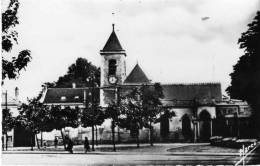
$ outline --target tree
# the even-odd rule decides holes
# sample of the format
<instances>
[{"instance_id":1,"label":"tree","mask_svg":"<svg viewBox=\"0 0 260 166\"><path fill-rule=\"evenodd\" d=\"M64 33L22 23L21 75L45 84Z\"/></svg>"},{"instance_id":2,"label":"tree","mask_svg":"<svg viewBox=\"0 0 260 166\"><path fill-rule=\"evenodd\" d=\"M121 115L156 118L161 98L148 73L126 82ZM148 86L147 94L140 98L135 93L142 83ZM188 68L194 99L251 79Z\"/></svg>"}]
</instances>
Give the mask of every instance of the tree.
<instances>
[{"instance_id":1,"label":"tree","mask_svg":"<svg viewBox=\"0 0 260 166\"><path fill-rule=\"evenodd\" d=\"M59 77L58 81L56 81L54 87L59 88L68 88L72 87L72 83L76 83L77 87L91 87L93 86L93 82L98 85L100 85L100 69L95 66L90 62L87 61L89 60L82 58L78 58L75 63L69 66L67 73L63 76ZM89 79L87 79L91 77L93 78L93 80Z\"/></svg>"},{"instance_id":2,"label":"tree","mask_svg":"<svg viewBox=\"0 0 260 166\"><path fill-rule=\"evenodd\" d=\"M93 99L88 100L88 101L91 106L81 112L80 112L77 107L78 119L79 120L82 113L84 115L83 119L88 117L89 116L98 116L99 112L98 111L93 114L91 114L90 107L92 111L93 110L99 110L98 108L96 109L96 99L99 98L99 93L94 93L95 86L96 87L100 85L100 69L98 68L86 59L82 58L78 58L75 63L69 66L67 73L64 75L59 77L57 81L53 82L47 82L42 85L42 90L39 95L39 99L42 96L44 91L48 88L71 88L73 83L75 83L77 87L85 88L87 89L91 89L91 98ZM62 109L58 106L53 106L52 105L51 110L55 111L53 113L58 117L53 116L53 122L57 127L54 128L60 130L63 138L62 128L63 130L66 126L67 127L65 122L63 122L63 118L65 115L61 113ZM97 124L91 125L92 129L92 135L94 139L94 126L99 124ZM90 124L85 124L84 125L85 121L83 121L83 125L87 126ZM94 145L91 147L94 149ZM93 109L92 108L93 105Z\"/></svg>"},{"instance_id":3,"label":"tree","mask_svg":"<svg viewBox=\"0 0 260 166\"><path fill-rule=\"evenodd\" d=\"M158 83L156 83L152 86L150 86L142 85L141 90L141 98L140 96L142 103L143 113L145 125L145 127L150 129L150 145L153 146L153 128L152 124L155 123L159 122L160 116L160 114L164 112L164 110L162 107L161 99L164 97L162 88L160 84Z\"/></svg>"},{"instance_id":4,"label":"tree","mask_svg":"<svg viewBox=\"0 0 260 166\"><path fill-rule=\"evenodd\" d=\"M105 115L101 107L96 106L92 108L91 107L91 106L83 110L82 116L81 119L81 123L83 127L91 127L92 129L92 149L94 152L94 126L100 125L104 122L105 116Z\"/></svg>"},{"instance_id":5,"label":"tree","mask_svg":"<svg viewBox=\"0 0 260 166\"><path fill-rule=\"evenodd\" d=\"M16 125L19 125L23 127L31 132L31 148L33 151L33 144L34 136L36 137L36 141L38 148L40 148L39 145L37 135L39 133L42 131L50 131L52 130L48 122L49 122L49 115L50 113L47 107L38 101L37 98L33 98L33 99L28 100L28 104L23 103L20 109L19 115L16 118Z\"/></svg>"},{"instance_id":6,"label":"tree","mask_svg":"<svg viewBox=\"0 0 260 166\"><path fill-rule=\"evenodd\" d=\"M81 117L81 123L83 127L91 127L92 129L92 149L94 152L94 126L100 125L104 122L105 118L105 114L102 109L103 108L99 107L97 102L95 101L87 100L91 102L87 102L86 104L86 108L84 109L83 110ZM92 96L91 97L93 100Z\"/></svg>"},{"instance_id":7,"label":"tree","mask_svg":"<svg viewBox=\"0 0 260 166\"><path fill-rule=\"evenodd\" d=\"M97 130L97 125L101 125L104 121L105 117L105 115L101 107L99 107L99 92L97 80L98 75L97 75L99 71L97 69L96 71L92 70L87 72L89 73L88 74L86 78L87 84L91 87L87 88L90 89L89 95L85 102L85 109L83 109L82 117L81 118L81 122L84 128L85 127L91 127L92 129L92 149L94 152L94 140L95 142L94 135L94 126L95 128L95 125ZM88 92L86 88L84 93Z\"/></svg>"},{"instance_id":8,"label":"tree","mask_svg":"<svg viewBox=\"0 0 260 166\"><path fill-rule=\"evenodd\" d=\"M131 130L132 136L137 138L136 139L137 143L137 147L139 147L139 130L143 128L143 127L148 128L149 128L150 132L150 141L151 147L153 144L153 124L156 123L160 122L163 118L161 118L161 114L162 114L168 118L170 118L175 115L174 114L169 112L170 111L162 107L161 99L164 97L161 85L158 83L153 84L155 85L143 85L139 87L134 88L131 92L124 97L122 97L122 101L121 106L122 106L119 118L119 125L124 128Z\"/></svg>"},{"instance_id":9,"label":"tree","mask_svg":"<svg viewBox=\"0 0 260 166\"><path fill-rule=\"evenodd\" d=\"M111 124L112 136L113 151L116 151L115 140L115 128L117 124L118 126L119 122L119 117L121 113L120 114L120 109L118 107L118 103L114 101L110 103L109 103L107 108L105 110L105 117L112 120Z\"/></svg>"},{"instance_id":10,"label":"tree","mask_svg":"<svg viewBox=\"0 0 260 166\"><path fill-rule=\"evenodd\" d=\"M3 13L2 11L2 55L3 53L2 60L2 80L6 78L11 79L16 79L19 75L21 70L25 68L30 61L31 61L30 50L21 50L17 56L9 57L7 56L11 51L13 47L14 43L18 44L18 32L14 29L17 24L19 24L17 14L19 7L20 3L16 0L10 0L10 2L7 8ZM3 85L3 81L2 82Z\"/></svg>"},{"instance_id":11,"label":"tree","mask_svg":"<svg viewBox=\"0 0 260 166\"><path fill-rule=\"evenodd\" d=\"M13 119L12 114L9 109L2 109L2 136L5 135L6 135L6 151L8 147L7 145L8 141L8 131L10 131L14 126L14 117ZM4 150L4 148L2 145L2 149ZM4 142L1 143L4 145Z\"/></svg>"},{"instance_id":12,"label":"tree","mask_svg":"<svg viewBox=\"0 0 260 166\"><path fill-rule=\"evenodd\" d=\"M134 89L130 91L131 92L127 94L121 98L120 109L121 107L121 113L119 117L119 126L126 129L130 130L131 136L136 139L137 146L138 148L140 147L139 138L139 130L143 128L145 124L144 123L143 118L143 113L142 104L140 100L141 93L139 88L134 88Z\"/></svg>"},{"instance_id":13,"label":"tree","mask_svg":"<svg viewBox=\"0 0 260 166\"><path fill-rule=\"evenodd\" d=\"M69 127L76 128L78 127L80 123L79 118L80 120L80 110L77 106L73 109L69 107L65 107L63 110L60 105L54 106L54 105L49 107L49 115L48 122L47 122L51 129L53 129L60 130L61 134L63 140L64 148L65 149L64 135L62 130L65 130L65 127Z\"/></svg>"},{"instance_id":14,"label":"tree","mask_svg":"<svg viewBox=\"0 0 260 166\"><path fill-rule=\"evenodd\" d=\"M247 101L253 109L253 120L252 124L254 124L254 129L258 129L258 134L260 134L259 128L260 124L260 110L259 112L260 106L260 11L258 11L254 19L248 26L248 30L242 34L238 41L239 46L240 49L244 49L244 55L240 57L240 58L236 65L233 66L233 72L230 74L231 78L231 84L226 90L229 95L233 98L241 99ZM255 133L253 130L251 133Z\"/></svg>"}]
</instances>

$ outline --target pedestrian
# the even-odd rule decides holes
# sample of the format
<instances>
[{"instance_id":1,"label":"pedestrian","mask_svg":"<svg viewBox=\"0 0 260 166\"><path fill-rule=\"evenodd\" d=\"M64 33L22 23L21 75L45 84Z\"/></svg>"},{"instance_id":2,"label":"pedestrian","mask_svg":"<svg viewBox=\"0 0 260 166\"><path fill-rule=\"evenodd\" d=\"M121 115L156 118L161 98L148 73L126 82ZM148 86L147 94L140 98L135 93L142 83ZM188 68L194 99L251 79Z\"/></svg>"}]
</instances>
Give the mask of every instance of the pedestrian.
<instances>
[{"instance_id":1,"label":"pedestrian","mask_svg":"<svg viewBox=\"0 0 260 166\"><path fill-rule=\"evenodd\" d=\"M43 145L43 146L46 151L47 146L47 142L45 141L44 140Z\"/></svg>"},{"instance_id":2,"label":"pedestrian","mask_svg":"<svg viewBox=\"0 0 260 166\"><path fill-rule=\"evenodd\" d=\"M55 148L57 148L58 142L57 136L56 138L55 136L54 143Z\"/></svg>"},{"instance_id":3,"label":"pedestrian","mask_svg":"<svg viewBox=\"0 0 260 166\"><path fill-rule=\"evenodd\" d=\"M88 137L85 137L84 146L85 153L87 153L89 151L90 153L90 147L88 139Z\"/></svg>"},{"instance_id":4,"label":"pedestrian","mask_svg":"<svg viewBox=\"0 0 260 166\"><path fill-rule=\"evenodd\" d=\"M68 147L67 148L70 153L73 153L73 142L69 137L68 142Z\"/></svg>"},{"instance_id":5,"label":"pedestrian","mask_svg":"<svg viewBox=\"0 0 260 166\"><path fill-rule=\"evenodd\" d=\"M70 139L68 135L66 135L65 138L65 150L70 151L68 152L73 153L73 141Z\"/></svg>"}]
</instances>

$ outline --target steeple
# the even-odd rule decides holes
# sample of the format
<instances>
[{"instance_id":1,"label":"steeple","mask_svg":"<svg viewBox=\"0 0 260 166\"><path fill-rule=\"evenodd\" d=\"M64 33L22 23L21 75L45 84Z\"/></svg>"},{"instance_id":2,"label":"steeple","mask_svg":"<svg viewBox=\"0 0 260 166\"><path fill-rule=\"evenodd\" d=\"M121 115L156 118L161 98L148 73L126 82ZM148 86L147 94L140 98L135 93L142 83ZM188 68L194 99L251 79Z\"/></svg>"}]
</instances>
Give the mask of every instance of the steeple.
<instances>
[{"instance_id":1,"label":"steeple","mask_svg":"<svg viewBox=\"0 0 260 166\"><path fill-rule=\"evenodd\" d=\"M102 52L120 52L125 51L122 47L119 41L115 32L114 27L116 25L112 24L112 32L106 43L104 47L101 51Z\"/></svg>"}]
</instances>

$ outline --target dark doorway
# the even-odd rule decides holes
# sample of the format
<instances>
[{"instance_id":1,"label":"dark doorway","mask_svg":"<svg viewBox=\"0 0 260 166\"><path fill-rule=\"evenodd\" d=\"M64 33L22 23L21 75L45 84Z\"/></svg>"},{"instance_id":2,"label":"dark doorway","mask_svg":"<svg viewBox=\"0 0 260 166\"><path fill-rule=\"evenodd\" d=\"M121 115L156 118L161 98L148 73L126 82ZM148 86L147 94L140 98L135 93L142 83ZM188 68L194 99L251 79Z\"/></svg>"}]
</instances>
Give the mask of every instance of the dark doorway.
<instances>
[{"instance_id":1,"label":"dark doorway","mask_svg":"<svg viewBox=\"0 0 260 166\"><path fill-rule=\"evenodd\" d=\"M226 124L226 120L224 116L225 115L217 115L217 117L214 121L213 119L213 132L215 136L220 136L227 137L228 135L228 128Z\"/></svg>"},{"instance_id":2,"label":"dark doorway","mask_svg":"<svg viewBox=\"0 0 260 166\"><path fill-rule=\"evenodd\" d=\"M184 138L186 141L190 141L192 138L191 122L189 117L186 113L182 118L182 135L183 133Z\"/></svg>"},{"instance_id":3,"label":"dark doorway","mask_svg":"<svg viewBox=\"0 0 260 166\"><path fill-rule=\"evenodd\" d=\"M203 110L200 114L199 119L200 117L200 137L202 141L208 141L211 135L211 127L210 120L211 122L210 114L205 110Z\"/></svg>"},{"instance_id":4,"label":"dark doorway","mask_svg":"<svg viewBox=\"0 0 260 166\"><path fill-rule=\"evenodd\" d=\"M167 114L165 114L161 116L160 130L160 134L163 140L167 140L169 135L169 119Z\"/></svg>"}]
</instances>

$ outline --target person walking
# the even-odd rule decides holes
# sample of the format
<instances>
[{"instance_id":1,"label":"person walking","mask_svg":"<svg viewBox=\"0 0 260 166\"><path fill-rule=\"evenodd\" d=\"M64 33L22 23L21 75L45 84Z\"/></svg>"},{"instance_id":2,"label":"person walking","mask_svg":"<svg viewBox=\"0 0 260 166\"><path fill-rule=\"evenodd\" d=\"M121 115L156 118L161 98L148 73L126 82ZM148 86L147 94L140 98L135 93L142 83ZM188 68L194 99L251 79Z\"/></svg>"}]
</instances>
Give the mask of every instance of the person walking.
<instances>
[{"instance_id":1,"label":"person walking","mask_svg":"<svg viewBox=\"0 0 260 166\"><path fill-rule=\"evenodd\" d=\"M85 137L84 146L85 153L87 153L89 151L90 153L90 147L88 139L88 137Z\"/></svg>"},{"instance_id":2,"label":"person walking","mask_svg":"<svg viewBox=\"0 0 260 166\"><path fill-rule=\"evenodd\" d=\"M68 135L66 135L65 138L65 150L70 151L68 152L73 153L73 141L70 139Z\"/></svg>"},{"instance_id":3,"label":"person walking","mask_svg":"<svg viewBox=\"0 0 260 166\"><path fill-rule=\"evenodd\" d=\"M54 143L55 148L57 148L58 142L57 136L56 138L55 136Z\"/></svg>"}]
</instances>

